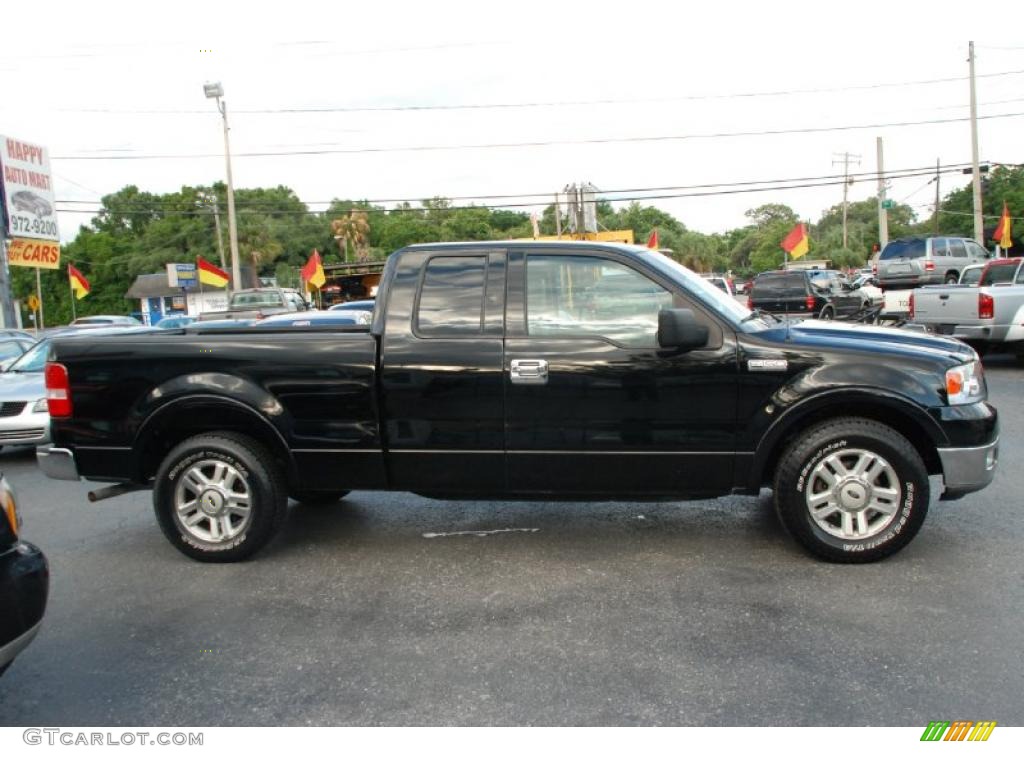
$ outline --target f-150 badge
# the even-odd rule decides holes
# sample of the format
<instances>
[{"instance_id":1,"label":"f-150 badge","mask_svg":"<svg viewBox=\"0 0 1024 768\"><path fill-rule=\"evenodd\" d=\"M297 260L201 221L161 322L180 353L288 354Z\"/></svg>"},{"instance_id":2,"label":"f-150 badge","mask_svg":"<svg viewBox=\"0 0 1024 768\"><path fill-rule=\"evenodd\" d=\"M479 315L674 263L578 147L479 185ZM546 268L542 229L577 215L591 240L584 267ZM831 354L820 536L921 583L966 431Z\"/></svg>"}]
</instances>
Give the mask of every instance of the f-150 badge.
<instances>
[{"instance_id":1,"label":"f-150 badge","mask_svg":"<svg viewBox=\"0 0 1024 768\"><path fill-rule=\"evenodd\" d=\"M788 370L788 360L782 359L753 359L748 361L748 371L783 371Z\"/></svg>"}]
</instances>

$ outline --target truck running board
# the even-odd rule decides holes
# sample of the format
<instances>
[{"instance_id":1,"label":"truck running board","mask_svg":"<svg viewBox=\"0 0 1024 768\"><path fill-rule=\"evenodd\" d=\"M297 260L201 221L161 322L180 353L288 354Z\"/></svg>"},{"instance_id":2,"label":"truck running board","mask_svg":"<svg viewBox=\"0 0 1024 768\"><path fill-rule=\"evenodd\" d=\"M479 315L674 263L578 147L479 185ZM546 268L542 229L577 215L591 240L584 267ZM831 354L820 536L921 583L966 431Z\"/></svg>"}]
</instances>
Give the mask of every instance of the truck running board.
<instances>
[{"instance_id":1,"label":"truck running board","mask_svg":"<svg viewBox=\"0 0 1024 768\"><path fill-rule=\"evenodd\" d=\"M97 502L131 492L148 489L151 486L127 483L123 483L89 491L86 496L90 502Z\"/></svg>"}]
</instances>

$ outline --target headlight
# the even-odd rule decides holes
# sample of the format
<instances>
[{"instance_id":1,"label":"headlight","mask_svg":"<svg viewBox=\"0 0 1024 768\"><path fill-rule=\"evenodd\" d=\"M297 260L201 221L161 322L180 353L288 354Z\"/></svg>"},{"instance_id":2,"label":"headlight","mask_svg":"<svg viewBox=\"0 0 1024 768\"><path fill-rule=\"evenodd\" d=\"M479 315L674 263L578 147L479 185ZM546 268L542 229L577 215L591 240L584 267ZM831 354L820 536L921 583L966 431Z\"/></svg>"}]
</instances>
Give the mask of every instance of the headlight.
<instances>
[{"instance_id":1,"label":"headlight","mask_svg":"<svg viewBox=\"0 0 1024 768\"><path fill-rule=\"evenodd\" d=\"M33 407L32 412L36 413L41 412L48 412L47 398L42 398L37 400Z\"/></svg>"},{"instance_id":2,"label":"headlight","mask_svg":"<svg viewBox=\"0 0 1024 768\"><path fill-rule=\"evenodd\" d=\"M985 395L985 389L982 365L980 361L976 360L973 362L952 368L945 373L947 400L950 405L960 405L973 403L982 400Z\"/></svg>"}]
</instances>

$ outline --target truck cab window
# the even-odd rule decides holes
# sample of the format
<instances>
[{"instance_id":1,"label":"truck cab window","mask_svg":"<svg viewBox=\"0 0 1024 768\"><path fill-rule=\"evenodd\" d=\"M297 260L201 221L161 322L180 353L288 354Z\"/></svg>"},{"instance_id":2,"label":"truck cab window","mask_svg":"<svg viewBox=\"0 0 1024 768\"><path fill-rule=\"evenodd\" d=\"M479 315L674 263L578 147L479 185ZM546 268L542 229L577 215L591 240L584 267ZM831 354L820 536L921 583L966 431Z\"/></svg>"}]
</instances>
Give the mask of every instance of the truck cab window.
<instances>
[{"instance_id":1,"label":"truck cab window","mask_svg":"<svg viewBox=\"0 0 1024 768\"><path fill-rule=\"evenodd\" d=\"M631 268L610 260L593 257L534 255L527 256L526 271L526 311L527 331L530 336L573 336L602 337L622 346L635 347L657 347L658 314L661 309L672 308L674 301L671 293Z\"/></svg>"},{"instance_id":2,"label":"truck cab window","mask_svg":"<svg viewBox=\"0 0 1024 768\"><path fill-rule=\"evenodd\" d=\"M444 256L431 258L425 266L416 319L416 327L419 335L430 337L471 336L482 334L483 308L486 260L486 256Z\"/></svg>"}]
</instances>

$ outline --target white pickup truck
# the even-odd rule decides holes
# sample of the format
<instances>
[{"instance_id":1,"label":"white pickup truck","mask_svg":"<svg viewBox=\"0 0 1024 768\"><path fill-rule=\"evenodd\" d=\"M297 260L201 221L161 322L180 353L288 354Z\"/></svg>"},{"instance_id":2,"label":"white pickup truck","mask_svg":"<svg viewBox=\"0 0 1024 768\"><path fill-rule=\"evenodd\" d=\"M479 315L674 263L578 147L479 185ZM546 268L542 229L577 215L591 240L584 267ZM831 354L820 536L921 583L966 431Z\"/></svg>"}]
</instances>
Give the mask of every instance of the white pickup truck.
<instances>
[{"instance_id":1,"label":"white pickup truck","mask_svg":"<svg viewBox=\"0 0 1024 768\"><path fill-rule=\"evenodd\" d=\"M966 284L930 286L914 290L910 303L910 326L945 335L950 335L967 342L984 352L1005 349L1024 355L1024 258L990 260L976 286Z\"/></svg>"}]
</instances>

